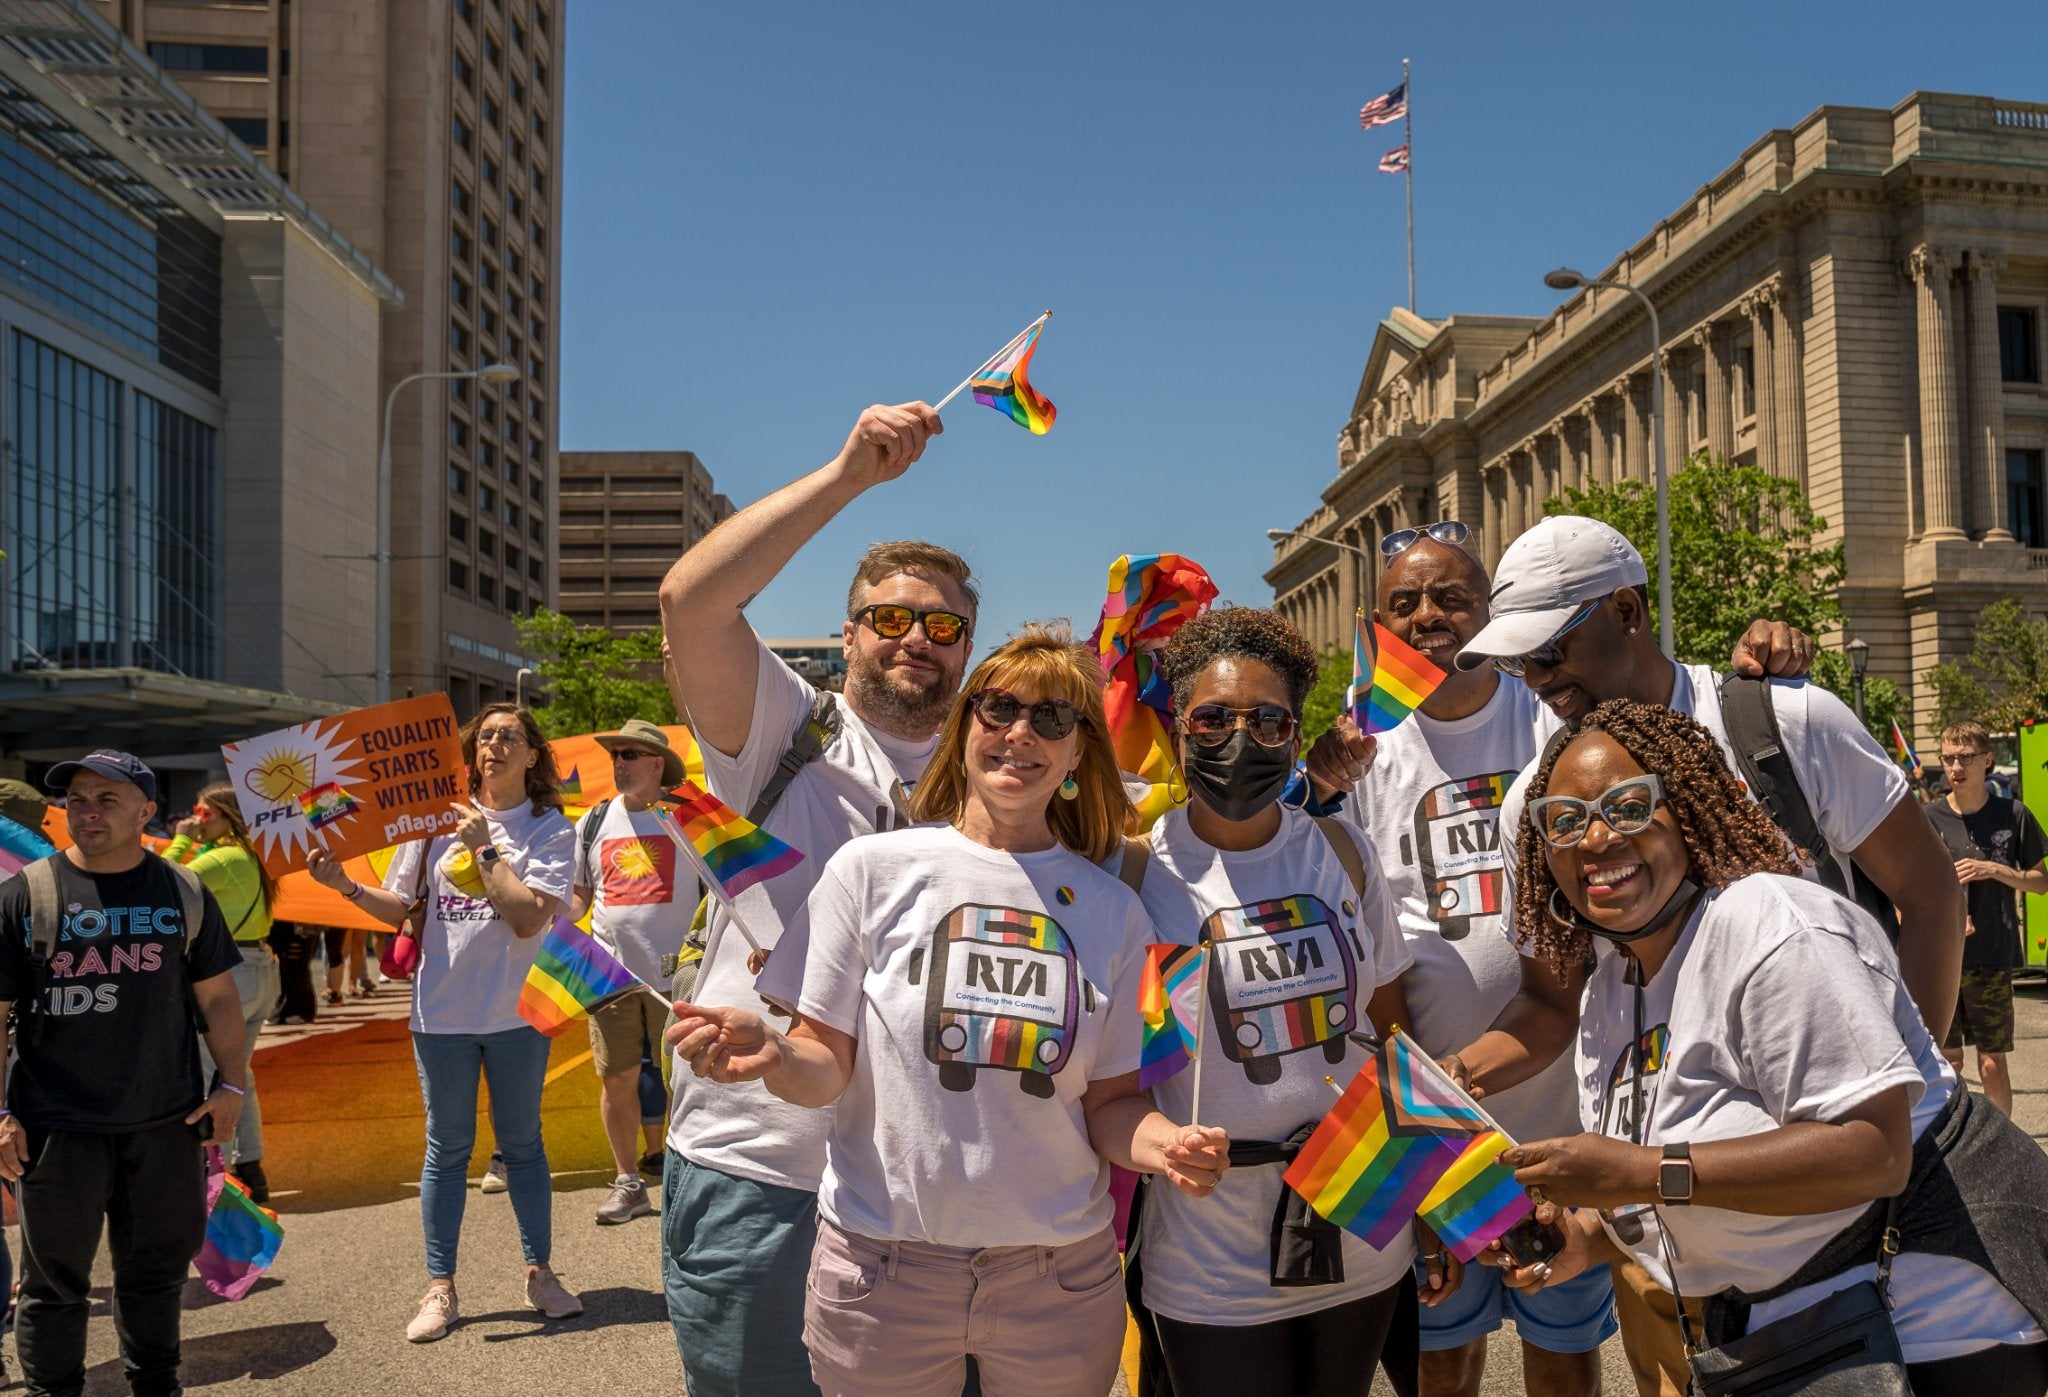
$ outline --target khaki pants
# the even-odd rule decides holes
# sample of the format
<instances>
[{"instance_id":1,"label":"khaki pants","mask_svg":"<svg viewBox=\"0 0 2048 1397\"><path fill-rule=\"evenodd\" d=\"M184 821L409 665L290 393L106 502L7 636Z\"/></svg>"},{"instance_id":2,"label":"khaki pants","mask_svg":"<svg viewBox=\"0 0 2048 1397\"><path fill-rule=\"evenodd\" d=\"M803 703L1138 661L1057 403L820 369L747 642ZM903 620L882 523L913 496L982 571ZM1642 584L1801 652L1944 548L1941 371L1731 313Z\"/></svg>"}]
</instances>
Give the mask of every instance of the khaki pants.
<instances>
[{"instance_id":1,"label":"khaki pants","mask_svg":"<svg viewBox=\"0 0 2048 1397\"><path fill-rule=\"evenodd\" d=\"M1686 1397L1690 1381L1675 1297L1658 1286L1641 1266L1630 1259L1612 1263L1615 1309L1620 1325L1623 1348L1641 1397ZM1687 1306L1697 1328L1700 1322L1700 1303L1690 1299Z\"/></svg>"}]
</instances>

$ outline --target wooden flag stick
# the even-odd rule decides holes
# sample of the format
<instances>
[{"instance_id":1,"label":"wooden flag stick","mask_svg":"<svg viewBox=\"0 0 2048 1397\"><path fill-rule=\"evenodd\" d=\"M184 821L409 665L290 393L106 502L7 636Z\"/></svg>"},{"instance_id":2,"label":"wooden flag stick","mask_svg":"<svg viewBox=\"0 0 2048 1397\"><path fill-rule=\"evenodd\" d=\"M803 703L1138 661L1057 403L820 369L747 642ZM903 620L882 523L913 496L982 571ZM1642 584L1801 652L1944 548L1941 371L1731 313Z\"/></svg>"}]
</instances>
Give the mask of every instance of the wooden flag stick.
<instances>
[{"instance_id":1,"label":"wooden flag stick","mask_svg":"<svg viewBox=\"0 0 2048 1397\"><path fill-rule=\"evenodd\" d=\"M1190 1126L1199 1125L1204 1054L1202 1044L1202 1038L1207 1009L1206 981L1209 973L1213 943L1204 941L1200 950L1201 960L1197 984L1198 1000L1194 1030L1195 1058L1193 1068L1191 1115Z\"/></svg>"},{"instance_id":2,"label":"wooden flag stick","mask_svg":"<svg viewBox=\"0 0 2048 1397\"><path fill-rule=\"evenodd\" d=\"M699 872L706 888L719 902L753 952L765 954L765 949L752 933L738 909L694 846L682 832L672 813L659 807L654 807L659 821L671 839Z\"/></svg>"},{"instance_id":3,"label":"wooden flag stick","mask_svg":"<svg viewBox=\"0 0 2048 1397\"><path fill-rule=\"evenodd\" d=\"M975 376L1006 354L1035 329L1049 319L1052 312L1048 309L989 357L932 407L934 412L941 410L971 384Z\"/></svg>"}]
</instances>

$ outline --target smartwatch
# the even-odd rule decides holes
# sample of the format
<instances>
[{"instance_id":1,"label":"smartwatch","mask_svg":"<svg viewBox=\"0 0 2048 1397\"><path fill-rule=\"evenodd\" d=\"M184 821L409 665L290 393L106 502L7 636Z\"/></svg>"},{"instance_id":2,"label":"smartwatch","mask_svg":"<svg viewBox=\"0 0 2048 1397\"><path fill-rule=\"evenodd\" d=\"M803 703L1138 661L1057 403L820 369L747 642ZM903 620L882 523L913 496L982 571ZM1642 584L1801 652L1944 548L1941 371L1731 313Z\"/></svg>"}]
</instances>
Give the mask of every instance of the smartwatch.
<instances>
[{"instance_id":1,"label":"smartwatch","mask_svg":"<svg viewBox=\"0 0 2048 1397\"><path fill-rule=\"evenodd\" d=\"M486 844L476 852L475 861L486 870L500 859L500 851L492 844Z\"/></svg>"},{"instance_id":2,"label":"smartwatch","mask_svg":"<svg viewBox=\"0 0 2048 1397\"><path fill-rule=\"evenodd\" d=\"M1663 1145L1663 1157L1658 1166L1658 1196L1661 1203L1671 1206L1690 1205L1694 1191L1694 1173L1689 1142L1674 1142Z\"/></svg>"}]
</instances>

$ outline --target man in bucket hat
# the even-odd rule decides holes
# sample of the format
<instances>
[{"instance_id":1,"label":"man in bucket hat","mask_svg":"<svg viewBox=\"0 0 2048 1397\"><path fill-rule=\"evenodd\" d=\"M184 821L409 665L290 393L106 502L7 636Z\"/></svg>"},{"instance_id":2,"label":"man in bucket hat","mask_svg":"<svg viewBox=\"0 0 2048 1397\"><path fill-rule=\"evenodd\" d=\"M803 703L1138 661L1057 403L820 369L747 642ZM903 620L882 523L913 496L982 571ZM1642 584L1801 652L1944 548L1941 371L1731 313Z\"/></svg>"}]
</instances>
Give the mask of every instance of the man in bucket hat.
<instances>
[{"instance_id":1,"label":"man in bucket hat","mask_svg":"<svg viewBox=\"0 0 2048 1397\"><path fill-rule=\"evenodd\" d=\"M589 910L592 935L643 982L666 991L699 895L694 871L656 817L652 805L685 777L685 765L661 727L635 718L594 740L610 754L617 796L594 805L578 822L573 914ZM615 1165L615 1180L608 1198L595 1211L599 1225L621 1224L655 1212L640 1172L644 1162L661 1160L666 1112L660 1105L650 1114L642 1105L639 1090L643 1056L666 1052L662 1037L669 1018L652 997L636 992L596 1011L589 1019L594 1064L602 1083L601 1110Z\"/></svg>"}]
</instances>

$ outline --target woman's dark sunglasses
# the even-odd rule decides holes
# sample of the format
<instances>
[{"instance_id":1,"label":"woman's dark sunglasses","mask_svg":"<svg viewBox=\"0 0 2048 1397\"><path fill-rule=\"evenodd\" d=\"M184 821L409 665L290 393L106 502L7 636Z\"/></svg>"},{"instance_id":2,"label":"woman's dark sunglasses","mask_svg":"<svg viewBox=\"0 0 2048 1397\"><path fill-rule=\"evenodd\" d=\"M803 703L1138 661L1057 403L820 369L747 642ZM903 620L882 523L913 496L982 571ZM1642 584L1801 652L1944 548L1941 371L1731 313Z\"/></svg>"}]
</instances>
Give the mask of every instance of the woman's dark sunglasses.
<instances>
[{"instance_id":1,"label":"woman's dark sunglasses","mask_svg":"<svg viewBox=\"0 0 2048 1397\"><path fill-rule=\"evenodd\" d=\"M922 624L927 638L934 646L949 647L959 642L972 625L969 618L948 611L936 610L920 610L893 604L871 604L854 613L855 622L864 620L877 635L889 639L898 639L907 634L914 624Z\"/></svg>"},{"instance_id":2,"label":"woman's dark sunglasses","mask_svg":"<svg viewBox=\"0 0 2048 1397\"><path fill-rule=\"evenodd\" d=\"M1658 775L1646 774L1616 784L1591 801L1565 796L1546 797L1530 803L1529 816L1544 838L1552 847L1567 848L1579 844L1588 832L1596 815L1618 835L1633 835L1648 828L1664 793Z\"/></svg>"},{"instance_id":3,"label":"woman's dark sunglasses","mask_svg":"<svg viewBox=\"0 0 2048 1397\"><path fill-rule=\"evenodd\" d=\"M1265 747L1283 747L1293 739L1297 722L1291 711L1279 705L1263 705L1248 709L1235 709L1219 704L1210 703L1195 706L1186 716L1183 726L1191 740L1204 747L1221 745L1242 725L1256 742Z\"/></svg>"},{"instance_id":4,"label":"woman's dark sunglasses","mask_svg":"<svg viewBox=\"0 0 2048 1397\"><path fill-rule=\"evenodd\" d=\"M1045 699L1027 705L1015 695L1004 690L991 688L979 691L968 697L969 707L983 727L991 731L1003 731L1013 725L1021 714L1028 714L1032 731L1040 737L1054 742L1070 736L1082 717L1071 703L1063 699Z\"/></svg>"},{"instance_id":5,"label":"woman's dark sunglasses","mask_svg":"<svg viewBox=\"0 0 2048 1397\"><path fill-rule=\"evenodd\" d=\"M1420 529L1406 528L1389 533L1380 539L1379 550L1384 558L1391 559L1415 544L1425 536L1441 543L1457 546L1465 544L1471 536L1471 529L1462 522L1454 520L1442 520Z\"/></svg>"}]
</instances>

